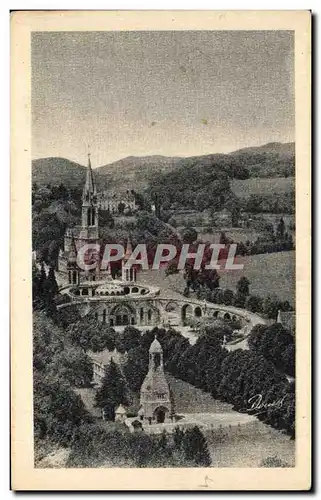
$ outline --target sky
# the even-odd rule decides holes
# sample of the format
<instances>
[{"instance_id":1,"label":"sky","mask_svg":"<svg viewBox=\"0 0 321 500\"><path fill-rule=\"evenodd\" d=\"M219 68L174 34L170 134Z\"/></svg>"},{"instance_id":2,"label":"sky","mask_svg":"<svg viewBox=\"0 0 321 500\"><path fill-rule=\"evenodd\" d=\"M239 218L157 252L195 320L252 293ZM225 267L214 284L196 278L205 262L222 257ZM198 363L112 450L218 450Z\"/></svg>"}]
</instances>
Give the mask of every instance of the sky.
<instances>
[{"instance_id":1,"label":"sky","mask_svg":"<svg viewBox=\"0 0 321 500\"><path fill-rule=\"evenodd\" d=\"M188 156L233 151L243 147L256 146L270 142L294 142L294 42L293 31L169 31L131 32L37 32L32 34L32 158L60 156L85 165L89 144L94 168L128 156L164 155L169 156Z\"/></svg>"}]
</instances>

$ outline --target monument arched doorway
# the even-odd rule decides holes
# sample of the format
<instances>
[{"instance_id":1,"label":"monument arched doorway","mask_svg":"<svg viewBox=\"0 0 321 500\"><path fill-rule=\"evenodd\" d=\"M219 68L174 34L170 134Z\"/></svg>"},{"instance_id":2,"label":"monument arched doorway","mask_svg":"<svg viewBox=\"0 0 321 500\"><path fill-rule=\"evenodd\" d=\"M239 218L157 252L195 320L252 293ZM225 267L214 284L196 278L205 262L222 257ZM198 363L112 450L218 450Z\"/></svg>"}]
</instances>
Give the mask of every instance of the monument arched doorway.
<instances>
[{"instance_id":1,"label":"monument arched doorway","mask_svg":"<svg viewBox=\"0 0 321 500\"><path fill-rule=\"evenodd\" d=\"M200 307L198 306L197 306L194 311L195 317L200 318L202 315L202 311Z\"/></svg>"},{"instance_id":2,"label":"monument arched doorway","mask_svg":"<svg viewBox=\"0 0 321 500\"><path fill-rule=\"evenodd\" d=\"M110 315L110 324L114 326L121 326L134 325L136 322L136 317L135 312L131 307L126 304L116 306L111 312Z\"/></svg>"},{"instance_id":3,"label":"monument arched doorway","mask_svg":"<svg viewBox=\"0 0 321 500\"><path fill-rule=\"evenodd\" d=\"M167 408L163 406L160 406L156 408L154 412L154 417L157 423L164 423L168 410Z\"/></svg>"}]
</instances>

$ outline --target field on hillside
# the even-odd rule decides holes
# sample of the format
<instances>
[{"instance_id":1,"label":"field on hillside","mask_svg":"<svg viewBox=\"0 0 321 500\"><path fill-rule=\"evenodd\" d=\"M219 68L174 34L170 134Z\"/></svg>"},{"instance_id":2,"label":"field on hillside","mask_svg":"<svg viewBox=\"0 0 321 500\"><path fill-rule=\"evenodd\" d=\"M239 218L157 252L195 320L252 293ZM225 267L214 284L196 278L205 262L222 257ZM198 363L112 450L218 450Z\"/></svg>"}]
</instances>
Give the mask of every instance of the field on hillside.
<instances>
[{"instance_id":1,"label":"field on hillside","mask_svg":"<svg viewBox=\"0 0 321 500\"><path fill-rule=\"evenodd\" d=\"M286 193L293 191L295 188L295 177L289 177L285 178L283 177L277 177L273 178L252 178L244 180L233 179L230 184L231 184L231 189L235 195L241 198L247 198L252 194L265 195L269 194Z\"/></svg>"},{"instance_id":2,"label":"field on hillside","mask_svg":"<svg viewBox=\"0 0 321 500\"><path fill-rule=\"evenodd\" d=\"M269 254L262 254L250 256L244 259L244 270L228 271L220 271L221 278L220 285L223 288L230 288L234 290L237 282L242 276L246 276L250 282L250 293L264 297L268 295L275 294L283 301L287 300L295 306L295 252L292 251L288 252L281 252Z\"/></svg>"},{"instance_id":3,"label":"field on hillside","mask_svg":"<svg viewBox=\"0 0 321 500\"><path fill-rule=\"evenodd\" d=\"M259 237L261 237L263 233L258 231L254 229L242 228L228 228L213 229L213 232L210 233L206 231L206 228L196 227L196 229L198 232L198 236L203 242L207 242L219 244L221 233L224 232L227 237L232 239L236 243L242 242L246 242L247 240L254 241Z\"/></svg>"},{"instance_id":4,"label":"field on hillside","mask_svg":"<svg viewBox=\"0 0 321 500\"><path fill-rule=\"evenodd\" d=\"M295 456L295 442L281 432L271 428L255 419L253 422L246 423L240 426L237 433L227 432L224 438L219 440L216 432L206 432L207 441L212 460L212 467L258 467L264 458L276 456L290 466L294 466ZM208 394L179 379L167 374L166 376L173 392L176 410L178 414L201 413L207 413L222 414L228 421L229 425L236 426L241 414L233 410L231 405L214 399ZM224 428L224 417L222 423Z\"/></svg>"},{"instance_id":5,"label":"field on hillside","mask_svg":"<svg viewBox=\"0 0 321 500\"><path fill-rule=\"evenodd\" d=\"M246 276L250 282L250 293L265 297L269 295L276 294L281 301L288 300L291 304L295 305L295 251L268 254L262 254L245 257L243 261L244 265L244 270L220 270L219 273L221 277L220 284L221 288L229 288L235 291L237 282L242 276ZM173 275L166 277L164 269L159 271L151 271L145 272L138 278L162 288L169 289L182 292L185 286L185 282L182 273Z\"/></svg>"}]
</instances>

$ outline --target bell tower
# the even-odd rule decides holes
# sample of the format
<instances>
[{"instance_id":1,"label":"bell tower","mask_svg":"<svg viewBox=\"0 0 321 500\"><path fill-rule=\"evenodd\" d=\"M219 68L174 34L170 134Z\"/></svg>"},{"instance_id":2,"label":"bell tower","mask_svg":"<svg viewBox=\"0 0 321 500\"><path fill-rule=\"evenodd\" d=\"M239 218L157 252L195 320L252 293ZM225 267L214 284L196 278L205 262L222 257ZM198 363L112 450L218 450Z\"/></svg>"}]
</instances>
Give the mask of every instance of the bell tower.
<instances>
[{"instance_id":1,"label":"bell tower","mask_svg":"<svg viewBox=\"0 0 321 500\"><path fill-rule=\"evenodd\" d=\"M140 398L141 409L145 419L148 419L149 423L162 423L168 421L172 414L170 394L169 387L164 374L163 357L163 351L161 345L155 335L155 338L151 344L149 351L149 370L141 387Z\"/></svg>"},{"instance_id":2,"label":"bell tower","mask_svg":"<svg viewBox=\"0 0 321 500\"><path fill-rule=\"evenodd\" d=\"M72 284L79 285L80 281L80 272L79 268L77 264L77 250L74 236L72 236L71 242L71 246L68 258L67 265L68 280L69 284Z\"/></svg>"},{"instance_id":3,"label":"bell tower","mask_svg":"<svg viewBox=\"0 0 321 500\"><path fill-rule=\"evenodd\" d=\"M98 243L99 239L98 209L97 191L91 164L90 152L88 154L88 165L86 175L86 179L82 197L82 218L77 248L79 249L82 245L89 243Z\"/></svg>"}]
</instances>

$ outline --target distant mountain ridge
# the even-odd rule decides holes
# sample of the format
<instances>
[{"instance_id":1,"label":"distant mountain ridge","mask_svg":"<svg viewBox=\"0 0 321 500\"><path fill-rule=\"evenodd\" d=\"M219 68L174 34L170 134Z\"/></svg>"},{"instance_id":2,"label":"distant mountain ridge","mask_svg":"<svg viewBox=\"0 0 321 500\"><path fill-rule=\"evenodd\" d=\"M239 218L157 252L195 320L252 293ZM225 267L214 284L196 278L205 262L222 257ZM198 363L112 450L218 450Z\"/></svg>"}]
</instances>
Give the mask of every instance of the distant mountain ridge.
<instances>
[{"instance_id":1,"label":"distant mountain ridge","mask_svg":"<svg viewBox=\"0 0 321 500\"><path fill-rule=\"evenodd\" d=\"M226 154L219 153L187 157L169 157L158 155L145 156L141 157L130 156L96 168L94 170L99 190L106 189L133 189L140 190L146 187L150 178L155 174L162 172L170 171L182 166L188 167L196 163L207 165L217 162L223 161L228 163L230 158L238 161L247 168L252 177L266 177L289 176L294 175L295 143L277 143L273 142L257 147L248 147ZM86 167L65 158L51 157L32 160L32 180L40 185L50 184L55 185L63 184L69 187L80 187L84 184Z\"/></svg>"},{"instance_id":2,"label":"distant mountain ridge","mask_svg":"<svg viewBox=\"0 0 321 500\"><path fill-rule=\"evenodd\" d=\"M272 153L284 155L295 155L295 142L284 143L276 142L272 142L258 147L250 147L242 148L232 152L228 154L233 155L237 155L247 153Z\"/></svg>"},{"instance_id":3,"label":"distant mountain ridge","mask_svg":"<svg viewBox=\"0 0 321 500\"><path fill-rule=\"evenodd\" d=\"M36 159L32 161L32 181L37 183L39 185L45 185L50 184L55 185L64 184L69 187L77 187L84 184L86 173L86 167L77 163L64 158L56 157L50 157L46 158Z\"/></svg>"}]
</instances>

